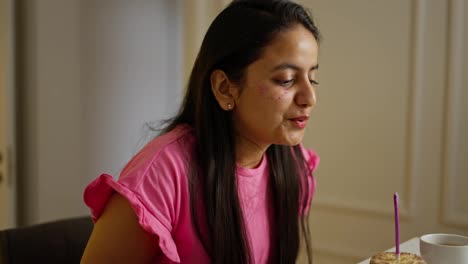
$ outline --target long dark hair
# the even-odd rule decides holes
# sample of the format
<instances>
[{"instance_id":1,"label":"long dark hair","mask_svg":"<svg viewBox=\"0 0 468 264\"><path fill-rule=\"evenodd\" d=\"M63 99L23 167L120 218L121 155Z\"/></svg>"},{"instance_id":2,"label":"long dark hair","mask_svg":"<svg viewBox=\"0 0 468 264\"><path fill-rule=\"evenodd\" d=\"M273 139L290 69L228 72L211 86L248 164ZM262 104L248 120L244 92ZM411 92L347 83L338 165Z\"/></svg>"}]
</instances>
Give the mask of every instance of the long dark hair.
<instances>
[{"instance_id":1,"label":"long dark hair","mask_svg":"<svg viewBox=\"0 0 468 264\"><path fill-rule=\"evenodd\" d=\"M210 87L210 75L216 69L223 70L232 82L242 83L246 67L259 58L264 48L271 43L277 34L299 24L303 25L319 42L319 32L309 14L301 5L285 0L235 0L216 17L205 36L191 73L184 101L178 114L169 121L164 131L170 131L180 124L187 124L192 127L196 140L189 176L192 217L197 234L213 263L233 263L237 264L253 262L237 191L236 174L235 130L230 111L225 111L219 107ZM270 170L272 199L274 211L272 221L270 263L294 263L298 254L301 230L305 239L309 262L312 263L310 237L306 218L300 213L306 205L308 195L307 178L310 174L299 146L289 146L271 145L266 152Z\"/></svg>"}]
</instances>

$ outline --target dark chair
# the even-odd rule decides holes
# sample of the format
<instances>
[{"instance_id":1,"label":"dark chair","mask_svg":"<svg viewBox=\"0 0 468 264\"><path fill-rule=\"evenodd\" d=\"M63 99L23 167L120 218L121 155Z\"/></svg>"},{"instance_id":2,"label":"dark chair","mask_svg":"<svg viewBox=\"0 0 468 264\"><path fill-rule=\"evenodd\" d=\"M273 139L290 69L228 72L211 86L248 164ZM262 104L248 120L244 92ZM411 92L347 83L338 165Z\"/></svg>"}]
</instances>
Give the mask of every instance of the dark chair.
<instances>
[{"instance_id":1,"label":"dark chair","mask_svg":"<svg viewBox=\"0 0 468 264\"><path fill-rule=\"evenodd\" d=\"M41 263L79 263L84 250L93 228L93 223L90 216L85 217L81 217L61 220L25 227L0 231L0 264Z\"/></svg>"}]
</instances>

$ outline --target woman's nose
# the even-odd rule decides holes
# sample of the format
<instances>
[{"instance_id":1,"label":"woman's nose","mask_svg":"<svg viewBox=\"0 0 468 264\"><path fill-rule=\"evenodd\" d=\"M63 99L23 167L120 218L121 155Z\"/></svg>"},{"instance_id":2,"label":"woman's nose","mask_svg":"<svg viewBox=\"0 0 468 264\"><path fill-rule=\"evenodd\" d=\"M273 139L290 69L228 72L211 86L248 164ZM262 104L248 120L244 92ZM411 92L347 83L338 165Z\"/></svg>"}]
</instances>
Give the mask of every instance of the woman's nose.
<instances>
[{"instance_id":1,"label":"woman's nose","mask_svg":"<svg viewBox=\"0 0 468 264\"><path fill-rule=\"evenodd\" d=\"M309 80L306 80L303 85L300 86L298 92L296 96L296 102L299 106L304 107L311 107L315 106L316 102L316 96L315 89L314 85L311 84Z\"/></svg>"}]
</instances>

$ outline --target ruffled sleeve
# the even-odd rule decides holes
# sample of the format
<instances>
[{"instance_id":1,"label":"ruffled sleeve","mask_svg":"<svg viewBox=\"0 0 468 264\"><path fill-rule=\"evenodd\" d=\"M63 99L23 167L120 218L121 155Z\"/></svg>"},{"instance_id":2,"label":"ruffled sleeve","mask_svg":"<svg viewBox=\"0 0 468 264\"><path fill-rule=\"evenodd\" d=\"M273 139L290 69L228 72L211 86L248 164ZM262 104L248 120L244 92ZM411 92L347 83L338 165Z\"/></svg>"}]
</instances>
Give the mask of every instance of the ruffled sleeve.
<instances>
[{"instance_id":1,"label":"ruffled sleeve","mask_svg":"<svg viewBox=\"0 0 468 264\"><path fill-rule=\"evenodd\" d=\"M171 220L162 213L158 215L147 207L149 207L145 199L146 195L139 193L141 189L137 188L135 191L132 187L132 182L130 177L126 177L117 181L115 181L111 175L103 174L88 185L84 193L84 201L90 209L93 221L97 221L107 204L113 192L117 192L129 202L138 219L140 226L149 233L156 235L159 239L159 247L167 258L175 262L180 262L180 260L175 243L171 234Z\"/></svg>"},{"instance_id":2,"label":"ruffled sleeve","mask_svg":"<svg viewBox=\"0 0 468 264\"><path fill-rule=\"evenodd\" d=\"M304 209L302 213L302 215L307 215L309 211L314 194L316 189L316 185L317 185L316 179L313 175L313 173L316 169L320 161L319 157L313 150L304 148L301 144L301 146L302 152L307 166L310 172L308 176L308 195L305 208Z\"/></svg>"},{"instance_id":3,"label":"ruffled sleeve","mask_svg":"<svg viewBox=\"0 0 468 264\"><path fill-rule=\"evenodd\" d=\"M187 176L187 165L191 156L194 139L190 127L181 125L171 131L152 140L129 161L116 180L110 175L102 174L88 185L84 192L84 202L90 209L93 221L97 221L101 215L113 193L118 193L128 201L138 219L139 224L145 231L158 237L158 245L155 244L155 250L158 246L163 255L161 261L172 263L181 263L180 253L186 251L183 247L178 248L176 236L181 226L188 225L186 213L189 202L189 194Z\"/></svg>"}]
</instances>

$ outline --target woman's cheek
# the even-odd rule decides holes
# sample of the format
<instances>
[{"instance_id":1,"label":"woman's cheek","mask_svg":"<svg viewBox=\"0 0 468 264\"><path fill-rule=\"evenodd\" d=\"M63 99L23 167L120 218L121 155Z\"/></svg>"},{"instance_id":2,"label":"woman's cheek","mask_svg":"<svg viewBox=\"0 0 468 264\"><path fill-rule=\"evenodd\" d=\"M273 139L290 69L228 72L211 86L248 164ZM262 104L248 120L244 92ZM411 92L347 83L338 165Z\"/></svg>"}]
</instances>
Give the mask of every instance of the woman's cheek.
<instances>
[{"instance_id":1,"label":"woman's cheek","mask_svg":"<svg viewBox=\"0 0 468 264\"><path fill-rule=\"evenodd\" d=\"M284 91L282 91L280 95L275 98L276 103L277 102L280 102L284 100L287 96L288 95L288 91L286 90Z\"/></svg>"},{"instance_id":2,"label":"woman's cheek","mask_svg":"<svg viewBox=\"0 0 468 264\"><path fill-rule=\"evenodd\" d=\"M274 98L275 102L280 103L286 102L290 100L294 93L289 90L284 90L278 95Z\"/></svg>"},{"instance_id":3,"label":"woman's cheek","mask_svg":"<svg viewBox=\"0 0 468 264\"><path fill-rule=\"evenodd\" d=\"M268 86L264 85L259 85L257 89L259 95L263 97L265 97L267 95L269 88Z\"/></svg>"},{"instance_id":4,"label":"woman's cheek","mask_svg":"<svg viewBox=\"0 0 468 264\"><path fill-rule=\"evenodd\" d=\"M270 87L266 85L259 85L257 88L258 94L263 98L271 100L277 103L281 102L286 101L292 96L292 92L288 90L282 90L282 91L278 93L274 93L270 92L276 87Z\"/></svg>"}]
</instances>

